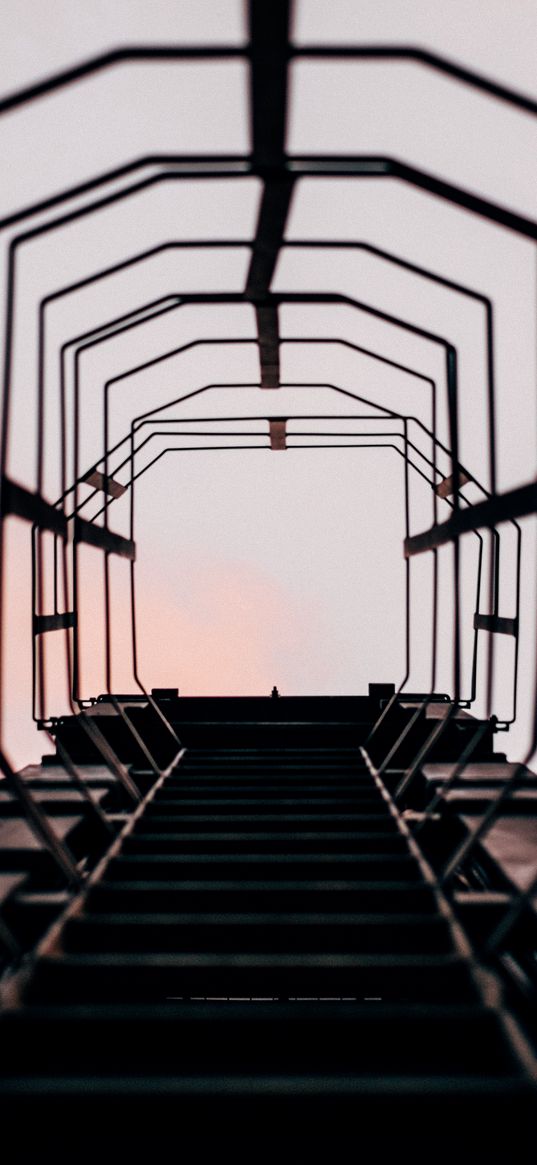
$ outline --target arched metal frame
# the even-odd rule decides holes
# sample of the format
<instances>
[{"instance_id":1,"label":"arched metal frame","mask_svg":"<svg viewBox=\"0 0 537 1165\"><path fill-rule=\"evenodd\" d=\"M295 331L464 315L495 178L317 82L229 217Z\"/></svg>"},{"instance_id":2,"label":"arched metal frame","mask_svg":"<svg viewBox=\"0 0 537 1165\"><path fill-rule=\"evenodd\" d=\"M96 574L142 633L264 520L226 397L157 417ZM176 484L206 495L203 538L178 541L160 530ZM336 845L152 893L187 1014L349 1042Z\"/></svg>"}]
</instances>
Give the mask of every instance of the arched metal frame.
<instances>
[{"instance_id":1,"label":"arched metal frame","mask_svg":"<svg viewBox=\"0 0 537 1165\"><path fill-rule=\"evenodd\" d=\"M85 347L90 347L112 336L116 332L123 330L119 325L113 332L107 330L110 325L102 325L99 330L95 330L91 333L85 333L89 336L93 336L94 332L97 332L97 338L87 340L84 344L85 336L77 338L80 342L77 352L76 359L76 385L78 394L78 365L79 353L85 350ZM157 302L148 306L151 313L155 308L155 315L159 315L163 312L174 310L174 304L169 305L166 296L165 302L161 309ZM129 317L126 317L125 329L127 330L148 318L153 318L153 316L144 316L142 321L138 317L133 322L129 322ZM64 355L67 348L77 341L70 341L62 346L62 377L63 377L64 361ZM105 450L108 446L107 425L107 397L106 399L105 422ZM108 634L107 636L107 689L109 694L109 665L108 642ZM433 389L433 425L436 425L436 404L434 404L434 387ZM358 346L350 344L346 341L342 341L338 339L331 342L345 344L349 347L359 348ZM63 379L62 380L62 415L64 415L64 394ZM192 345L184 345L182 349L177 351L183 351L199 342L194 340ZM140 317L141 309L131 313L130 316ZM492 674L492 661L489 662L489 678ZM294 343L294 338L287 338L287 343ZM156 358L156 360L148 362L148 366L162 358ZM76 413L78 417L78 396L77 394ZM326 338L322 343L330 343L330 338ZM76 460L76 470L78 468L77 445ZM105 466L105 479L108 475L107 470ZM121 324L123 317L115 323ZM433 451L436 452L436 445L433 444ZM135 635L133 630L133 643L135 643ZM516 663L515 665L515 686L516 684ZM55 297L62 293L56 291ZM207 340L201 343L211 343L211 341ZM105 590L108 596L108 584ZM144 691L139 679L137 681ZM304 338L305 343L310 338ZM108 385L104 391L107 394ZM226 343L233 343L233 341L226 341ZM248 343L247 339L242 343ZM434 501L436 501L436 495L434 495ZM78 476L76 476L76 481L78 481ZM105 332L104 337L101 333Z\"/></svg>"},{"instance_id":2,"label":"arched metal frame","mask_svg":"<svg viewBox=\"0 0 537 1165\"><path fill-rule=\"evenodd\" d=\"M77 511L78 485L78 418L79 356L84 349L105 340L120 331L135 327L140 322L137 318L133 321L126 317L121 317L114 322L114 331L111 330L112 324L105 325L91 333L79 337L80 343L75 355L75 420L74 424L75 432L75 511ZM108 557L106 553L105 558L105 598L107 613L106 653L107 661L107 689L110 696L110 646L109 623L109 584ZM65 418L65 391L64 362L65 352L72 342L70 341L62 346L60 368L61 366L61 380L62 418ZM155 314L160 314L173 309L173 304L169 306L167 300L172 297L166 297L162 307L159 307L159 300L129 315L139 317L142 311L155 309ZM104 444L105 450L108 445L108 415L107 400L108 384L105 388L106 403L105 412ZM75 654L73 670L74 681L77 687L78 665L78 656L76 626L75 622ZM77 591L77 553L75 547L73 572L74 578L75 596ZM145 695L150 699L146 690L140 682L137 665L135 661L135 678L138 685ZM435 389L433 383L433 425L436 425ZM136 639L135 630L133 627L133 654L136 661ZM65 430L62 420L62 449L65 441ZM76 516L75 521L81 528L83 522ZM401 322L400 326L411 329L409 325L405 322ZM377 309L369 309L373 315L379 315ZM106 465L105 464L105 480L109 479ZM123 541L114 536L117 545ZM185 345L183 349L196 345L196 341L191 345ZM40 673L43 680L43 669L41 663ZM127 719L124 711L120 710L124 719ZM86 339L86 335L96 337L93 339ZM88 532L88 525L84 521L84 527ZM39 364L42 365L42 351ZM407 576L410 568L407 563ZM105 514L105 527L106 525L107 514ZM75 607L78 605L75 597ZM91 535L95 539L95 532ZM134 540L130 539L132 546ZM116 710L120 711L119 705ZM149 755L147 759L151 762Z\"/></svg>"},{"instance_id":3,"label":"arched metal frame","mask_svg":"<svg viewBox=\"0 0 537 1165\"><path fill-rule=\"evenodd\" d=\"M493 395L491 391L492 380L491 367L494 367L491 363L492 351L491 317L487 314L488 328L487 327L489 360L488 365L489 401ZM491 559L491 602L497 602L497 587L494 589L494 580L497 576L499 567L499 557L497 554L496 559L496 564L495 569ZM159 309L157 301L154 305L150 305L150 309L155 308L155 314L169 310L173 310L173 305L169 306L166 305ZM489 692L489 711L490 709L491 681L492 673L492 657L489 660L489 680L488 684ZM76 359L78 360L78 352L86 346L92 346L92 344L108 337L106 334L98 340L90 341L85 345L81 344L80 349L78 350ZM105 448L107 448L107 413L105 419ZM490 414L490 427L493 432L493 425L492 421L493 417L492 406L489 410ZM471 291L469 293L473 298L482 299L479 293ZM63 359L65 351L68 345L63 345L62 350L62 371L63 369ZM124 328L135 326L136 322L134 323L126 323ZM451 286L450 281L444 281L441 277L438 281L442 283L446 283ZM50 301L50 298L56 298L61 292L57 293L53 293L52 297L47 297ZM459 285L454 285L455 290L465 290ZM397 265L406 266L404 261L400 263L396 258ZM136 313L129 313L132 315L140 315L140 310ZM77 455L75 455L75 467L77 464ZM492 468L494 465L494 457L491 462ZM383 256L388 257L387 253L383 252ZM62 414L63 416L64 407L62 404ZM433 428L435 424L434 416L433 419ZM93 281L94 277L90 277L90 281ZM108 682L108 691L111 685ZM85 339L83 335L80 339L81 340ZM62 390L62 402L63 400L63 388ZM515 662L515 674L516 672L516 660ZM429 276L434 279L434 275ZM437 495L433 495L435 500ZM136 262L135 258L132 262ZM291 342L290 338L287 342ZM40 367L42 363L40 359ZM496 595L496 599L494 599L494 595ZM434 406L433 404L434 411L436 411ZM103 328L107 326L104 324ZM494 443L492 440L492 447Z\"/></svg>"}]
</instances>

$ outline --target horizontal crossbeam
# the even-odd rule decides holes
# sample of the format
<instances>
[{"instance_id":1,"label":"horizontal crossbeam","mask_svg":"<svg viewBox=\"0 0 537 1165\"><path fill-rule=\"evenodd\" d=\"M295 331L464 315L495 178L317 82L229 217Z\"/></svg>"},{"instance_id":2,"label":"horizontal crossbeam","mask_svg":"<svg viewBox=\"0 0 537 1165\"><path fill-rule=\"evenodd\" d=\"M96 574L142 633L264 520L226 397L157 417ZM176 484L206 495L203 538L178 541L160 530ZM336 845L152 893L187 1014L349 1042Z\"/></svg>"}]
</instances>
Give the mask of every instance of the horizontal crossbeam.
<instances>
[{"instance_id":1,"label":"horizontal crossbeam","mask_svg":"<svg viewBox=\"0 0 537 1165\"><path fill-rule=\"evenodd\" d=\"M492 528L501 523L537 512L537 483L532 483L490 498L483 502L460 510L445 522L436 524L419 534L413 535L405 539L404 546L405 557L410 557L452 542L463 534L483 528Z\"/></svg>"},{"instance_id":2,"label":"horizontal crossbeam","mask_svg":"<svg viewBox=\"0 0 537 1165\"><path fill-rule=\"evenodd\" d=\"M474 629L487 631L500 634L516 636L518 632L518 620L515 618L509 618L486 614L474 613Z\"/></svg>"},{"instance_id":3,"label":"horizontal crossbeam","mask_svg":"<svg viewBox=\"0 0 537 1165\"><path fill-rule=\"evenodd\" d=\"M2 511L4 516L11 515L19 517L37 526L43 530L48 530L63 537L67 536L67 520L64 514L49 503L39 494L31 491L4 476L2 483Z\"/></svg>"},{"instance_id":4,"label":"horizontal crossbeam","mask_svg":"<svg viewBox=\"0 0 537 1165\"><path fill-rule=\"evenodd\" d=\"M74 520L74 542L83 543L127 559L134 561L136 556L136 546L134 542L80 517L76 516Z\"/></svg>"},{"instance_id":5,"label":"horizontal crossbeam","mask_svg":"<svg viewBox=\"0 0 537 1165\"><path fill-rule=\"evenodd\" d=\"M33 622L34 636L51 631L74 628L77 620L76 612L68 611L69 612L58 613L47 615L34 615Z\"/></svg>"}]
</instances>

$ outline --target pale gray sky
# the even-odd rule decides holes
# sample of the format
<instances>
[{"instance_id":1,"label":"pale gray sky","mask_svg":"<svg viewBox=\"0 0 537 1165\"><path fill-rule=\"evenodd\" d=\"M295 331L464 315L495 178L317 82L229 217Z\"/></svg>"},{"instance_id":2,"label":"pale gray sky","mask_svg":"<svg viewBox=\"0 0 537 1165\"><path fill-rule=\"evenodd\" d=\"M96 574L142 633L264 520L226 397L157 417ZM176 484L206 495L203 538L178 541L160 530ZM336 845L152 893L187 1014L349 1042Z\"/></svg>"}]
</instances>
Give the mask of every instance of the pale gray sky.
<instances>
[{"instance_id":1,"label":"pale gray sky","mask_svg":"<svg viewBox=\"0 0 537 1165\"><path fill-rule=\"evenodd\" d=\"M138 495L140 658L147 685L178 684L184 693L268 693L275 682L285 694L359 692L371 681L399 681L403 672L402 460L391 450L276 452L171 453L141 480ZM58 495L59 344L159 298L193 290L242 290L248 263L247 241L255 228L260 189L256 179L166 182L23 248L19 269L11 474L34 487L37 305L42 295L166 240L235 239L234 250L171 251L51 307L47 325L46 491ZM390 179L304 179L296 186L287 239L369 241L492 297L495 309L500 489L510 488L535 476L535 251L528 241ZM537 181L537 121L411 65L303 63L292 66L288 150L391 154L534 216ZM145 153L247 151L246 68L232 63L122 67L0 119L3 214ZM0 19L1 87L5 93L120 44L243 43L245 32L243 6L234 0L1 0ZM439 52L536 96L537 5L519 0L363 0L298 0L295 23L296 41L416 44ZM276 290L342 292L447 337L459 350L462 462L486 482L483 312L480 306L357 251L286 250L282 254L273 285ZM281 310L281 336L326 339L327 343L283 345L281 378L288 383L336 383L389 409L401 409L430 424L429 388L329 340L347 339L438 379L440 437L447 434L442 352L438 347L348 307L289 306ZM153 356L203 337L246 340L256 334L249 307L184 307L94 348L82 361L82 466L101 455L103 383ZM134 415L209 383L233 385L259 381L254 345L224 345L192 349L111 390L111 439L121 439ZM41 745L29 721L30 630L28 530L9 531L18 568L8 595L8 742L18 763L34 758ZM228 387L208 392L161 416L253 416L374 412L321 387L268 390ZM534 668L535 548L533 519L524 522L523 597L520 716L509 750L519 755L527 738ZM102 568L97 551L83 550L89 582L82 596L83 694L102 691ZM429 684L430 562L413 563L412 691ZM132 688L125 610L126 563L113 566L118 629L114 644L115 686ZM466 678L472 637L476 539L464 539L464 614ZM49 636L50 712L61 711L62 637ZM495 712L509 715L512 642L501 641L503 682L495 693ZM513 538L506 530L501 614L513 615ZM432 515L430 490L413 481L413 532L429 526ZM451 635L440 643L438 688L451 688ZM450 555L448 548L440 553L442 611L449 616ZM128 507L124 499L111 510L112 528L127 534ZM155 437L144 454L153 456L164 444Z\"/></svg>"}]
</instances>

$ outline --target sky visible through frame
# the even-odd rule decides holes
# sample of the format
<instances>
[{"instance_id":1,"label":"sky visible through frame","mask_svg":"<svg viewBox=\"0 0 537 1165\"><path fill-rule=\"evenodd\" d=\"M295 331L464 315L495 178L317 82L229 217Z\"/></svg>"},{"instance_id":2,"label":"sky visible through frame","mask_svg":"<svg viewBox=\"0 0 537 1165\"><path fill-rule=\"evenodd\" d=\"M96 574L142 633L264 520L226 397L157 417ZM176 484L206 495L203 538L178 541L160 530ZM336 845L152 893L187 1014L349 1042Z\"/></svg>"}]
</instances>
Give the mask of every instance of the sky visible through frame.
<instances>
[{"instance_id":1,"label":"sky visible through frame","mask_svg":"<svg viewBox=\"0 0 537 1165\"><path fill-rule=\"evenodd\" d=\"M178 684L184 693L263 694L275 684L287 694L363 691L370 680L399 680L403 670L402 461L393 450L305 450L274 454L256 451L170 454L141 480L137 501L140 650L143 677L149 685ZM165 295L196 290L241 290L249 258L243 244L254 232L259 193L256 180L163 185L85 225L73 227L26 250L20 269L11 473L31 484L33 464L36 307L40 297L100 266L168 239L237 239L238 247L167 254L51 310L47 330L47 492L57 496L57 347L72 336ZM496 315L500 489L522 483L535 472L535 260L532 245L407 187L384 181L355 182L304 179L294 193L287 239L366 240L491 295ZM297 66L292 67L288 148L394 152L533 214L537 161L533 123L406 66ZM215 66L127 70L8 119L0 128L5 170L3 210L113 164L139 149L237 151L248 149L244 68ZM199 347L117 387L111 406L111 435L119 440L134 414L206 383L254 384L260 376L254 346L229 342L255 335L249 308L182 308L86 354L83 362L82 445L89 463L100 454L103 382L163 351L202 337L220 337L222 346ZM2 5L3 85L5 92L109 47L124 43L243 42L245 29L241 4L167 3L145 3ZM369 43L416 43L443 52L531 94L536 17L530 4L348 4L299 3L294 33L297 41L346 40ZM484 395L483 323L478 306L392 269L365 253L287 249L281 254L274 289L341 291L449 336L460 350L462 459L480 477L487 471L483 437ZM425 386L327 340L338 335L441 380L443 363L435 348L352 310L294 307L282 308L282 380L291 383L337 383L389 409L403 408L430 424L430 400ZM29 555L27 530L13 527L9 539L17 566L9 596L10 743L21 763L34 757L40 744L29 721ZM214 389L182 407L181 417L357 413L359 405L319 389ZM102 691L102 579L98 553L88 549L82 607L84 693ZM526 521L522 578L524 627L520 693L520 730L512 734L513 756L525 747L533 670L534 552L532 521ZM430 567L424 560L414 566L412 690L429 687ZM114 687L131 688L125 612L126 565L113 566L117 629L114 647ZM464 539L464 611L471 620L476 547ZM430 494L416 480L412 495L415 531L431 523ZM63 699L60 647L50 644L50 702ZM441 642L438 687L451 688L450 633ZM449 555L440 554L443 625L449 626ZM512 614L512 548L508 534L502 613ZM494 693L499 715L509 714L509 684ZM126 530L127 506L122 500L114 511L114 530ZM506 643L503 669L508 675L512 645ZM445 407L441 402L438 422L446 435ZM292 343L296 335L327 343Z\"/></svg>"}]
</instances>

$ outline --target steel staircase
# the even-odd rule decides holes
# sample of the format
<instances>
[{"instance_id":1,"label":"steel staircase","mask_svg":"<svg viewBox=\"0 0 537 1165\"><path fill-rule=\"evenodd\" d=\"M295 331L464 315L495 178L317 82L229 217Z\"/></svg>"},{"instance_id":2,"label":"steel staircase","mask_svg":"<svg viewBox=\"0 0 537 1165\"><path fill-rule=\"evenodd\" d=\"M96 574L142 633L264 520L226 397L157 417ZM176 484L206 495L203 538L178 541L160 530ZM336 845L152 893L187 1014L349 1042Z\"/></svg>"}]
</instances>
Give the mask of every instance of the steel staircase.
<instances>
[{"instance_id":1,"label":"steel staircase","mask_svg":"<svg viewBox=\"0 0 537 1165\"><path fill-rule=\"evenodd\" d=\"M103 1122L112 1117L124 1147L169 1145L175 1129L202 1144L215 1138L254 1145L261 1124L269 1143L280 1143L288 1135L309 1144L324 1137L337 1144L360 1133L361 1144L385 1150L410 1146L425 1161L428 1131L441 1121L445 1144L454 1147L466 1122L465 1144L492 1157L515 1133L521 1146L535 1100L531 1049L494 970L480 961L422 849L418 847L400 810L362 745L349 743L346 724L337 743L337 718L325 727L331 743L311 748L305 725L273 723L274 747L265 743L270 727L265 720L258 749L251 744L255 721L230 724L221 712L221 731L228 743L187 746L170 773L153 781L136 809L125 813L120 833L90 874L83 892L71 899L33 951L7 980L6 1007L1 1020L2 1062L1 1114L4 1127L27 1127L28 1145L56 1145L63 1112L87 1129L88 1144L96 1149ZM31 906L17 882L12 889L12 922ZM42 790L57 783L45 770L29 779ZM88 780L106 791L106 782L87 765ZM296 735L292 747L277 741L286 730ZM122 817L112 799L109 818L118 824ZM210 720L206 736L219 738L218 727ZM49 888L51 912L60 897ZM501 1126L490 1125L491 1104ZM62 811L75 793L69 786Z\"/></svg>"}]
</instances>

